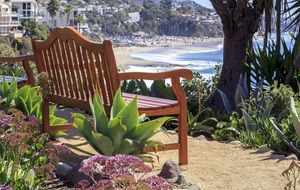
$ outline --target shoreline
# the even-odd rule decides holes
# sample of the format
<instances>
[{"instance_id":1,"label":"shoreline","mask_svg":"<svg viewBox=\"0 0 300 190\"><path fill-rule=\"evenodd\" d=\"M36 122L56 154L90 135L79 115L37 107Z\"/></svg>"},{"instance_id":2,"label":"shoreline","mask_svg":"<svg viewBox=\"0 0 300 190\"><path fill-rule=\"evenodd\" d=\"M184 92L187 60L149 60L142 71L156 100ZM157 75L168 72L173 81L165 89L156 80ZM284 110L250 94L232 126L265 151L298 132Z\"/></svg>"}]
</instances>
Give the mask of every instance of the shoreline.
<instances>
[{"instance_id":1,"label":"shoreline","mask_svg":"<svg viewBox=\"0 0 300 190\"><path fill-rule=\"evenodd\" d=\"M131 66L146 66L144 67L151 66L162 66L164 63L157 61L151 61L133 57L134 54L150 53L154 52L158 52L170 54L185 53L194 53L206 51L211 51L216 49L219 45L223 43L223 38L210 38L202 40L200 39L196 40L191 38L189 42L187 43L186 39L177 39L171 42L170 46L164 46L159 42L155 41L150 44L148 43L142 45L146 45L142 47L133 46L125 47L114 47L114 51L117 64L118 68L122 70L127 70Z\"/></svg>"}]
</instances>

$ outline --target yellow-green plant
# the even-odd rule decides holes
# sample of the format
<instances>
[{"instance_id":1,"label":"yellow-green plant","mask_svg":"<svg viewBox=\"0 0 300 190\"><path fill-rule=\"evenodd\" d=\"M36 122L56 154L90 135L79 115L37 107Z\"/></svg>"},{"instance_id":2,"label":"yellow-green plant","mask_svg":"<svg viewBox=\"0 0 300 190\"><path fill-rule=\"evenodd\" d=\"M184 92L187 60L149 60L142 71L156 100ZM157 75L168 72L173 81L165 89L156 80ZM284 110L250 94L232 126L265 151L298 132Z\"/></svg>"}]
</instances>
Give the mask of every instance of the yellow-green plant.
<instances>
[{"instance_id":1,"label":"yellow-green plant","mask_svg":"<svg viewBox=\"0 0 300 190\"><path fill-rule=\"evenodd\" d=\"M93 123L90 122L84 115L73 113L74 126L94 149L99 153L103 155L129 154L136 155L140 155L143 151L144 148L150 146L156 149L161 143L157 141L150 140L157 132L161 131L160 128L170 117L164 117L144 122L144 116L139 116L137 104L137 98L134 98L127 106L122 97L120 89L119 88L114 98L111 110L110 119L106 114L102 101L99 95L94 96L90 101L90 105L93 117Z\"/></svg>"},{"instance_id":2,"label":"yellow-green plant","mask_svg":"<svg viewBox=\"0 0 300 190\"><path fill-rule=\"evenodd\" d=\"M2 99L0 102L0 109L7 109L13 107L15 107L21 110L26 116L30 116L30 115L34 116L39 120L37 121L42 121L42 111L41 107L42 103L42 99L43 95L41 91L40 87L33 87L26 85L19 89L17 87L17 81L15 77L14 76L11 82L12 83L8 83L4 76L1 83L0 84L0 95ZM50 120L50 125L54 125L63 124L67 122L67 120L63 118L57 117L54 115L56 108L56 104L55 106L54 104L50 106L50 116L49 114Z\"/></svg>"}]
</instances>

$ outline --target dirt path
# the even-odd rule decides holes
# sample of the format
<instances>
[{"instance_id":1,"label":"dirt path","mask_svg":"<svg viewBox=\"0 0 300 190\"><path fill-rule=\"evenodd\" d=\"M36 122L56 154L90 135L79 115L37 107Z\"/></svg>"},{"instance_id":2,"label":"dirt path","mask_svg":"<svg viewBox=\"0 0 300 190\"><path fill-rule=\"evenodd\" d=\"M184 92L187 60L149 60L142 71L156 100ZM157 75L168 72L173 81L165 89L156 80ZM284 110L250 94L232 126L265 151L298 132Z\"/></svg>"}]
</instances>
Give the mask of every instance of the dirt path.
<instances>
[{"instance_id":1,"label":"dirt path","mask_svg":"<svg viewBox=\"0 0 300 190\"><path fill-rule=\"evenodd\" d=\"M182 167L183 172L189 182L199 184L202 190L283 190L286 183L286 181L280 174L288 167L292 160L280 160L273 158L272 154L269 152L262 154L255 153L255 150L249 150L237 147L233 145L220 143L215 141L198 140L198 139L189 138L189 164ZM85 144L83 139L73 134L71 139L60 139L62 141L76 146L76 149L80 149L92 153L94 152L89 145ZM167 160L177 161L177 151L167 151L165 152L159 152L160 162L155 164L154 170L158 172L161 168L163 163ZM157 138L171 141L176 140L176 135L170 135L170 140L164 136ZM76 153L82 155L84 154L76 150L73 151Z\"/></svg>"}]
</instances>

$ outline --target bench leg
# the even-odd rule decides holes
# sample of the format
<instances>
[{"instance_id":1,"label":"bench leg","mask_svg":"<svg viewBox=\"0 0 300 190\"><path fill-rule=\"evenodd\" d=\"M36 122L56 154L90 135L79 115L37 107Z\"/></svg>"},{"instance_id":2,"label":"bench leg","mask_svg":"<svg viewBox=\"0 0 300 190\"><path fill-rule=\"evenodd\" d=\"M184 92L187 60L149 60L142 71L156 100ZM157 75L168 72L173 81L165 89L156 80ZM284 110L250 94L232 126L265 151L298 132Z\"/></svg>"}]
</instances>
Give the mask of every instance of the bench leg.
<instances>
[{"instance_id":1,"label":"bench leg","mask_svg":"<svg viewBox=\"0 0 300 190\"><path fill-rule=\"evenodd\" d=\"M188 136L187 127L187 110L185 109L181 109L181 113L178 116L178 135L180 145L179 152L179 165L187 165L188 163L188 149L187 134Z\"/></svg>"},{"instance_id":2,"label":"bench leg","mask_svg":"<svg viewBox=\"0 0 300 190\"><path fill-rule=\"evenodd\" d=\"M41 130L45 133L46 133L50 131L49 110L49 103L48 101L44 99L43 103L42 104L42 120L43 130Z\"/></svg>"}]
</instances>

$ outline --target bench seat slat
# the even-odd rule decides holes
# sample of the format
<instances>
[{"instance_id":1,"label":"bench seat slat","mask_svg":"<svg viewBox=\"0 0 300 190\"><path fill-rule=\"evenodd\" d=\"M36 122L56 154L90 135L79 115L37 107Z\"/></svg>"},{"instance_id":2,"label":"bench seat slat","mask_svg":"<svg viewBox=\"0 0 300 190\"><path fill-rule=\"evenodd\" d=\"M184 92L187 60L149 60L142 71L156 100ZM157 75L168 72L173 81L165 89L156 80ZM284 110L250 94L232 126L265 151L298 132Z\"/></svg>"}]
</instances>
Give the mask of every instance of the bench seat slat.
<instances>
[{"instance_id":1,"label":"bench seat slat","mask_svg":"<svg viewBox=\"0 0 300 190\"><path fill-rule=\"evenodd\" d=\"M138 107L141 108L147 108L158 109L162 108L173 107L178 105L178 101L171 100L159 98L153 97L151 97L139 95L137 96L138 100ZM123 97L126 103L128 103L134 99L136 95L135 94L123 93Z\"/></svg>"}]
</instances>

